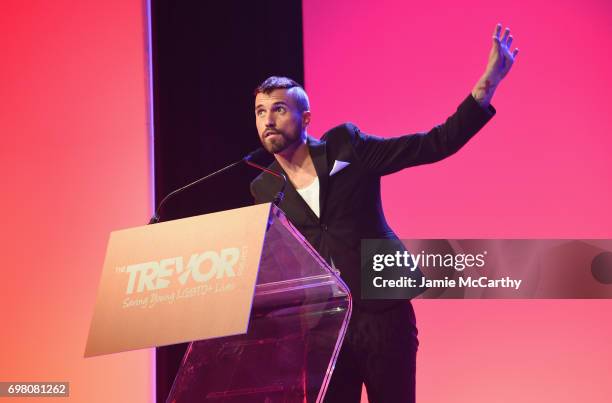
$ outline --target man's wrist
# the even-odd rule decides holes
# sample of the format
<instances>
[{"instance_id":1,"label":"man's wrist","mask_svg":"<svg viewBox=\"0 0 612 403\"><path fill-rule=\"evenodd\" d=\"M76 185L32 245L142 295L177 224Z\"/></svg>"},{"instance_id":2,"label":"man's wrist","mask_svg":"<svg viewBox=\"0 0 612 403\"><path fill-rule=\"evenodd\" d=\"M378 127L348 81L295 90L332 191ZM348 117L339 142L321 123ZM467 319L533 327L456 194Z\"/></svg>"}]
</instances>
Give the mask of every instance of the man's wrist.
<instances>
[{"instance_id":1,"label":"man's wrist","mask_svg":"<svg viewBox=\"0 0 612 403\"><path fill-rule=\"evenodd\" d=\"M490 103L496 89L499 83L495 80L494 80L486 74L481 77L472 90L472 95L475 100L483 107L488 107Z\"/></svg>"}]
</instances>

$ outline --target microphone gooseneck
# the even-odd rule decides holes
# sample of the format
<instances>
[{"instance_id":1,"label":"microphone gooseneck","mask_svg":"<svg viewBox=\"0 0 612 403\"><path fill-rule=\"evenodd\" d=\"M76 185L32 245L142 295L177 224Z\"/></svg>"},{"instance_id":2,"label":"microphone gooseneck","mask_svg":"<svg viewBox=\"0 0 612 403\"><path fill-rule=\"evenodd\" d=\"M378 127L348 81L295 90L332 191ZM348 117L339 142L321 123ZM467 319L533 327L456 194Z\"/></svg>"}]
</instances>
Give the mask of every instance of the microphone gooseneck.
<instances>
[{"instance_id":1,"label":"microphone gooseneck","mask_svg":"<svg viewBox=\"0 0 612 403\"><path fill-rule=\"evenodd\" d=\"M162 208L168 200L177 194L202 182L240 164L244 162L248 165L268 173L283 180L283 185L273 200L273 202L277 207L284 198L284 192L287 182L286 176L282 173L275 172L252 161L252 159L261 157L267 154L267 151L260 147L239 160L227 166L207 175L171 192L161 200L156 209L148 224L154 224L159 222L160 218L159 214Z\"/></svg>"},{"instance_id":2,"label":"microphone gooseneck","mask_svg":"<svg viewBox=\"0 0 612 403\"><path fill-rule=\"evenodd\" d=\"M282 179L283 183L281 188L272 201L274 205L278 207L284 198L284 194L287 183L287 178L285 174L273 171L256 163L252 161L253 156L258 156L267 153L263 148L259 148L248 155L243 159L246 164L270 174L276 177Z\"/></svg>"}]
</instances>

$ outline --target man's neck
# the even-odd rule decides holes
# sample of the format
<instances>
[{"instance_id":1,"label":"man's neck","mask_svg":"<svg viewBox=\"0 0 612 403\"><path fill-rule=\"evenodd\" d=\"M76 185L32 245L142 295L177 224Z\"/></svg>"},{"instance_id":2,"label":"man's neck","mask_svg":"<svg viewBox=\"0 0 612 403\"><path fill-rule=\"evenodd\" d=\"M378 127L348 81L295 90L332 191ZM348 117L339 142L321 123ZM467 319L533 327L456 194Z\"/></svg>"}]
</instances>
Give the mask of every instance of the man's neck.
<instances>
[{"instance_id":1,"label":"man's neck","mask_svg":"<svg viewBox=\"0 0 612 403\"><path fill-rule=\"evenodd\" d=\"M301 142L294 147L291 147L281 153L275 154L275 158L287 174L289 180L297 190L310 185L317 176L316 170L309 152L309 148L306 142Z\"/></svg>"},{"instance_id":2,"label":"man's neck","mask_svg":"<svg viewBox=\"0 0 612 403\"><path fill-rule=\"evenodd\" d=\"M306 171L310 171L313 166L312 160L310 156L309 148L305 139L292 147L290 147L282 152L274 155L276 159L283 169L288 173L295 173L306 170Z\"/></svg>"}]
</instances>

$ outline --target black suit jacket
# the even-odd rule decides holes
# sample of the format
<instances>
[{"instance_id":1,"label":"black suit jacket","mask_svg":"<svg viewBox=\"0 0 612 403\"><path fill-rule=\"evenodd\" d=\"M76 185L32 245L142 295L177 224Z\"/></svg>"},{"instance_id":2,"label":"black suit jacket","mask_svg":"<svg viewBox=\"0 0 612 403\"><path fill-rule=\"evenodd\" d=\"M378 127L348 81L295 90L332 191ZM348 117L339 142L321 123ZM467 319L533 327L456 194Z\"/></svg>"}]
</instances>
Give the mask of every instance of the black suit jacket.
<instances>
[{"instance_id":1,"label":"black suit jacket","mask_svg":"<svg viewBox=\"0 0 612 403\"><path fill-rule=\"evenodd\" d=\"M287 186L285 196L280 206L290 220L312 245L328 262L332 261L351 290L356 307L372 307L375 311L385 303L361 301L361 263L360 246L362 238L398 239L386 221L381 202L380 177L412 166L431 163L450 156L462 147L495 113L494 107L483 108L469 95L459 106L454 114L448 118L444 124L435 127L426 133L418 133L392 138L381 138L362 133L355 125L348 123L336 127L325 133L319 141L309 137L307 142L320 183L320 217L316 216L290 182ZM256 203L270 202L283 185L278 178L263 172L251 184L251 191ZM336 160L350 163L345 168L329 176ZM276 160L269 168L278 172L284 172Z\"/></svg>"}]
</instances>

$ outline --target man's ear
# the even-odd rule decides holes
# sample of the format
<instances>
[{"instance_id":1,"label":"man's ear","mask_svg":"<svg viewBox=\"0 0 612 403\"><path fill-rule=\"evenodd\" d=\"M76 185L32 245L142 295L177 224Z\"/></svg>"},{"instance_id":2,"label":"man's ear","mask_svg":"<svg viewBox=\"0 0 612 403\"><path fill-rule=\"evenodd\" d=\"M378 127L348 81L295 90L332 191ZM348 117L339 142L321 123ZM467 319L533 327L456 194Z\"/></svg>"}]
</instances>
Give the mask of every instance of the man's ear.
<instances>
[{"instance_id":1,"label":"man's ear","mask_svg":"<svg viewBox=\"0 0 612 403\"><path fill-rule=\"evenodd\" d=\"M311 113L308 109L307 111L302 112L302 116L303 128L307 128L310 122L311 118Z\"/></svg>"}]
</instances>

